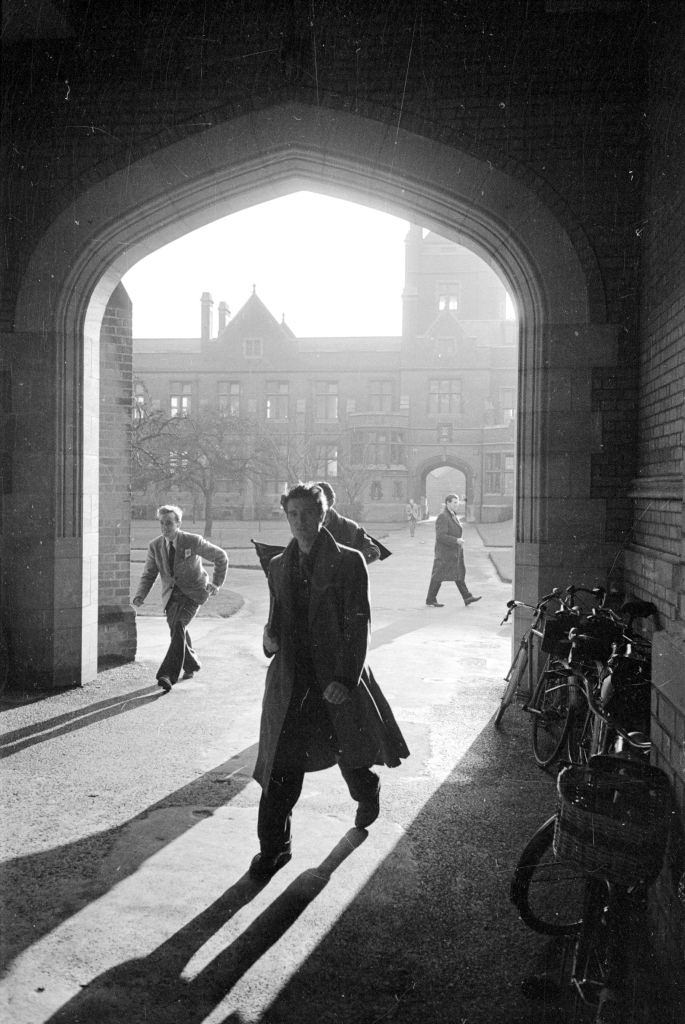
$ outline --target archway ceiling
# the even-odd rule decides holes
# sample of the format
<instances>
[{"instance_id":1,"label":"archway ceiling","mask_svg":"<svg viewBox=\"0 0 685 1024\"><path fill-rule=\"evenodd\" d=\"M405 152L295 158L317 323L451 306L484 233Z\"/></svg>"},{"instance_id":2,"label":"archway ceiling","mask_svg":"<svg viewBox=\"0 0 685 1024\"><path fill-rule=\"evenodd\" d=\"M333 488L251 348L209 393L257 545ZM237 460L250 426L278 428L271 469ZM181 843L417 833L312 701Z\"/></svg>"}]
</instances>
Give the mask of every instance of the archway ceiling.
<instances>
[{"instance_id":1,"label":"archway ceiling","mask_svg":"<svg viewBox=\"0 0 685 1024\"><path fill-rule=\"evenodd\" d=\"M409 220L468 245L496 269L513 295L523 320L580 323L603 318L603 309L590 310L587 275L567 234L546 206L522 183L474 157L416 135L350 114L292 102L242 116L214 127L201 135L178 141L85 189L52 225L35 250L19 296L16 324L19 330L46 324L61 310L57 327L76 328L101 310L123 274L140 259L178 237L241 209L303 189L364 204Z\"/></svg>"}]
</instances>

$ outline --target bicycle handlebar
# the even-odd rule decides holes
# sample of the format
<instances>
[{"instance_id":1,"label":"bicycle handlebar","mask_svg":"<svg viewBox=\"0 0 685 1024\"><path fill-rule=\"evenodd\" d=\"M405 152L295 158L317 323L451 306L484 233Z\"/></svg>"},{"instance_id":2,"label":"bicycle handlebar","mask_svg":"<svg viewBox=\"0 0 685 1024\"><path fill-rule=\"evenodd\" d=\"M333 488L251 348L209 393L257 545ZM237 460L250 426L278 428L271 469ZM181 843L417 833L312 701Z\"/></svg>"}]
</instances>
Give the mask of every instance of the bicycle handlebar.
<instances>
[{"instance_id":1,"label":"bicycle handlebar","mask_svg":"<svg viewBox=\"0 0 685 1024\"><path fill-rule=\"evenodd\" d=\"M500 625L505 624L508 620L512 612L516 608L526 608L535 612L541 611L550 600L556 599L563 605L563 600L560 590L555 587L551 593L545 596L534 606L518 600L512 599L507 602L507 612Z\"/></svg>"}]
</instances>

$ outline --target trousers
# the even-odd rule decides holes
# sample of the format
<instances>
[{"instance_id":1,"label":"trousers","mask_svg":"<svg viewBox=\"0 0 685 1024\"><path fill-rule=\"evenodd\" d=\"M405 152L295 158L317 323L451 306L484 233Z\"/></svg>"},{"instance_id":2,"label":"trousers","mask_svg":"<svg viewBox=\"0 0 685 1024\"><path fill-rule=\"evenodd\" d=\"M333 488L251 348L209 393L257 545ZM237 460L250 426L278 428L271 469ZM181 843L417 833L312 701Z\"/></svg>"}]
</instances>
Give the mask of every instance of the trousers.
<instances>
[{"instance_id":1,"label":"trousers","mask_svg":"<svg viewBox=\"0 0 685 1024\"><path fill-rule=\"evenodd\" d=\"M442 582L447 582L440 578L440 573L432 575L429 584L426 602L431 603L436 600L440 587ZM463 579L454 581L464 601L472 596L464 580Z\"/></svg>"},{"instance_id":2,"label":"trousers","mask_svg":"<svg viewBox=\"0 0 685 1024\"><path fill-rule=\"evenodd\" d=\"M291 847L291 835L292 813L301 793L305 772L301 769L292 768L282 769L275 768L271 775L267 791L262 793L258 814L258 835L261 853L268 858L284 851L289 851ZM378 792L379 776L368 767L350 768L338 763L339 768L353 799L357 801L372 799Z\"/></svg>"},{"instance_id":3,"label":"trousers","mask_svg":"<svg viewBox=\"0 0 685 1024\"><path fill-rule=\"evenodd\" d=\"M199 604L186 596L175 587L165 609L165 613L171 637L170 644L156 675L157 680L166 675L174 684L183 672L194 672L199 670L201 666L193 649L188 627L198 610Z\"/></svg>"}]
</instances>

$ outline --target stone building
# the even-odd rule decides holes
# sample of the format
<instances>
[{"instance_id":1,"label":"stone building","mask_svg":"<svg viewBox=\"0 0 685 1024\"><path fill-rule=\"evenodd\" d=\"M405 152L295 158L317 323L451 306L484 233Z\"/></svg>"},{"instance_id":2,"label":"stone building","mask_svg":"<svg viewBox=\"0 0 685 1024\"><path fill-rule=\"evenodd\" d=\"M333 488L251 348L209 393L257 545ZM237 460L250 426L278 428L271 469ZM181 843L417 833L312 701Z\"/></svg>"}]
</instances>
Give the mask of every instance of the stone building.
<instances>
[{"instance_id":1,"label":"stone building","mask_svg":"<svg viewBox=\"0 0 685 1024\"><path fill-rule=\"evenodd\" d=\"M512 518L514 483L514 427L517 360L517 329L503 284L484 261L464 247L413 226L407 238L402 337L297 338L284 321L279 324L255 292L229 322L225 302L219 304L219 335L213 337L212 296L203 293L198 339L133 339L134 388L138 397L172 417L214 408L225 415L250 418L282 454L273 459L270 472L236 485L227 479L214 499L214 517L264 518L278 511L280 494L288 480L310 476L331 479L337 490L339 508L370 522L402 520L407 500L427 495L430 474L442 466L461 471L469 518L486 521ZM134 515L153 516L158 492L151 487L148 494L134 494ZM192 496L179 490L176 499L187 507ZM434 513L441 509L432 495Z\"/></svg>"},{"instance_id":2,"label":"stone building","mask_svg":"<svg viewBox=\"0 0 685 1024\"><path fill-rule=\"evenodd\" d=\"M655 759L671 776L681 827L685 800L685 480L683 451L685 340L685 231L682 48L685 8L678 0L549 0L424 3L275 4L260 0L208 4L31 2L3 9L3 286L0 304L0 494L0 608L12 645L14 673L36 687L87 685L112 635L132 657L136 630L128 609L129 495L127 466L132 380L130 305L119 281L130 267L165 243L236 210L304 188L377 206L470 247L499 269L519 315L515 575L516 596L532 602L553 584L608 582L657 604L665 627L654 635L652 723ZM683 914L673 892L684 860L675 846L656 892L660 944L683 967Z\"/></svg>"}]
</instances>

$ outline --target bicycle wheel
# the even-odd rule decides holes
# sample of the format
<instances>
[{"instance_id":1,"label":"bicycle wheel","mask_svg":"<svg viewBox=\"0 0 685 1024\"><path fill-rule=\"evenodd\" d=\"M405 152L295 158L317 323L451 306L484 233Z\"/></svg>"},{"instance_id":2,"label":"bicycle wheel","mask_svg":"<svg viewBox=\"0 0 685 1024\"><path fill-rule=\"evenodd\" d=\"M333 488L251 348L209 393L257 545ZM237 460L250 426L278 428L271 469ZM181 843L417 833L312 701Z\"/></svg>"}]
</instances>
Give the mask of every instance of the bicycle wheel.
<instances>
[{"instance_id":1,"label":"bicycle wheel","mask_svg":"<svg viewBox=\"0 0 685 1024\"><path fill-rule=\"evenodd\" d=\"M513 701L520 686L521 681L524 677L526 671L528 660L528 651L527 646L521 644L515 656L511 666L505 678L506 682L506 686L501 698L500 705L494 720L494 724L495 728L499 727L504 713Z\"/></svg>"},{"instance_id":2,"label":"bicycle wheel","mask_svg":"<svg viewBox=\"0 0 685 1024\"><path fill-rule=\"evenodd\" d=\"M567 739L571 723L572 689L567 676L552 670L543 672L537 685L533 699L529 709L533 714L532 731L532 741L535 760L542 767L547 767L558 759Z\"/></svg>"},{"instance_id":3,"label":"bicycle wheel","mask_svg":"<svg viewBox=\"0 0 685 1024\"><path fill-rule=\"evenodd\" d=\"M554 856L553 847L555 816L552 816L538 829L524 849L515 870L510 889L510 897L525 924L537 932L549 935L569 935L577 931L582 922L582 911L586 880L580 868L572 862Z\"/></svg>"},{"instance_id":4,"label":"bicycle wheel","mask_svg":"<svg viewBox=\"0 0 685 1024\"><path fill-rule=\"evenodd\" d=\"M567 757L569 762L573 764L587 764L589 759L595 751L593 747L596 724L596 719L586 703L581 702L572 711L567 742Z\"/></svg>"}]
</instances>

